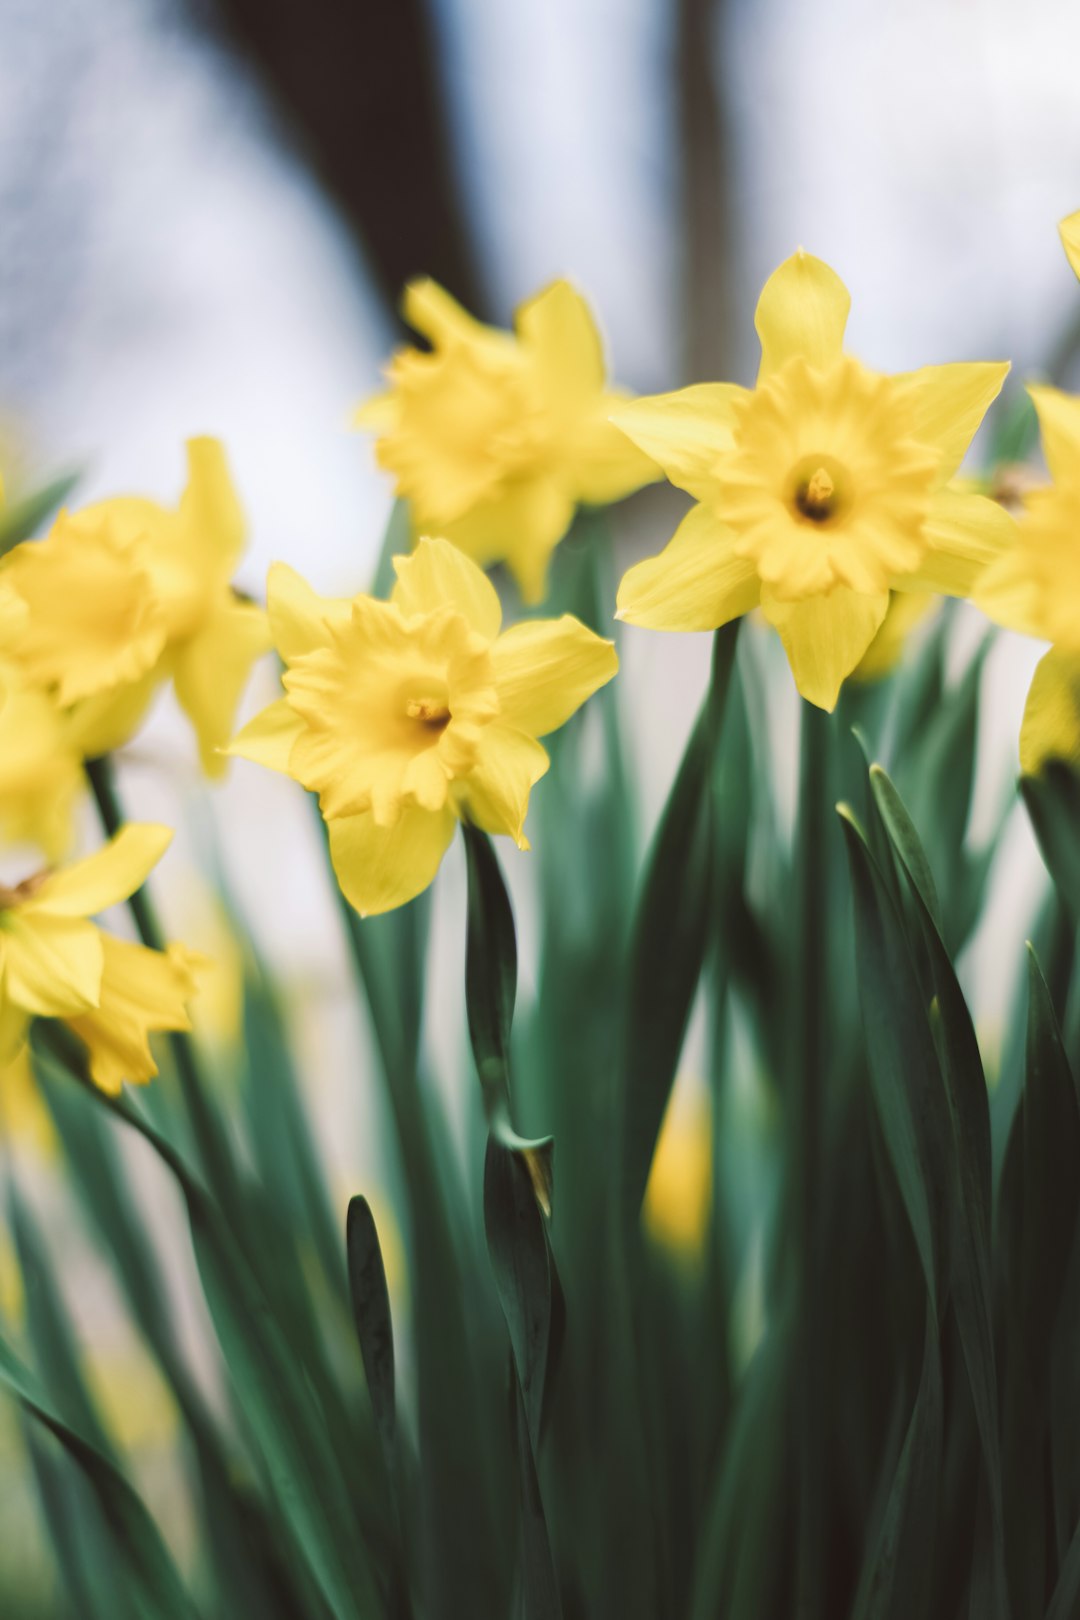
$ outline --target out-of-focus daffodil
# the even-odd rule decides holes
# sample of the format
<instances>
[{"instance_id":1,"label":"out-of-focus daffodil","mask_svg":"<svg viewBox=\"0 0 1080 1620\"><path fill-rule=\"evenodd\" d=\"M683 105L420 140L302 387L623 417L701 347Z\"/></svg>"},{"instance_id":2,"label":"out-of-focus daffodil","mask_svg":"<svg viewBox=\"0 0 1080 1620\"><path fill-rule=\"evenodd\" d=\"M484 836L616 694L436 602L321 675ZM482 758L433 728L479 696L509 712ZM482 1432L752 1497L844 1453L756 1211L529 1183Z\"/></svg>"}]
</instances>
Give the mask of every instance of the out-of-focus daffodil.
<instances>
[{"instance_id":1,"label":"out-of-focus daffodil","mask_svg":"<svg viewBox=\"0 0 1080 1620\"><path fill-rule=\"evenodd\" d=\"M169 678L196 731L203 765L208 774L220 774L224 762L220 750L231 734L236 706L253 660L270 645L264 613L234 593L230 580L243 548L244 522L220 443L202 437L188 442L188 484L175 511L143 498L115 497L60 516L46 539L17 546L5 565L4 580L30 608L27 623L17 642L18 658L29 680L52 691L60 705L72 710L86 755L106 752L127 740L139 724L159 684Z\"/></svg>"},{"instance_id":2,"label":"out-of-focus daffodil","mask_svg":"<svg viewBox=\"0 0 1080 1620\"><path fill-rule=\"evenodd\" d=\"M500 635L501 609L495 590L479 567L446 540L423 539L411 556L395 558L397 581L388 603L362 595L350 600L319 598L293 570L279 564L270 571L268 598L273 640L286 665L285 696L254 719L232 744L232 751L284 772L319 795L336 871L344 893L361 915L383 912L411 899L431 883L460 818L528 847L523 828L531 788L547 769L549 758L537 738L556 729L618 669L614 646L568 615L556 621L526 620Z\"/></svg>"},{"instance_id":3,"label":"out-of-focus daffodil","mask_svg":"<svg viewBox=\"0 0 1080 1620\"><path fill-rule=\"evenodd\" d=\"M47 690L28 685L19 665L0 657L0 834L6 842L36 844L51 861L60 858L70 846L74 805L83 785L81 737L76 726Z\"/></svg>"},{"instance_id":4,"label":"out-of-focus daffodil","mask_svg":"<svg viewBox=\"0 0 1080 1620\"><path fill-rule=\"evenodd\" d=\"M91 1080L104 1091L117 1094L124 1082L143 1083L158 1073L147 1038L152 1031L190 1029L186 1003L193 992L196 959L179 944L162 953L106 935L89 918L129 897L141 885L171 840L171 830L148 823L125 826L110 843L93 855L55 871L43 871L12 888L0 887L0 1062L12 1062L23 1043L29 1018L39 1016L63 1020L87 1047Z\"/></svg>"},{"instance_id":5,"label":"out-of-focus daffodil","mask_svg":"<svg viewBox=\"0 0 1080 1620\"><path fill-rule=\"evenodd\" d=\"M482 566L505 560L528 603L542 601L551 552L568 529L578 504L609 504L659 477L657 465L614 429L608 419L611 409L627 396L607 389L601 341L586 302L566 281L557 281L517 310L513 335L474 321L437 283L422 279L407 287L402 308L408 323L430 340L431 350L402 349L387 368L391 389L358 409L356 423L377 433L377 461L395 476L398 494L409 501L415 533L444 535Z\"/></svg>"},{"instance_id":6,"label":"out-of-focus daffodil","mask_svg":"<svg viewBox=\"0 0 1080 1620\"><path fill-rule=\"evenodd\" d=\"M695 1259L701 1255L708 1224L712 1190L711 1113L708 1096L700 1086L687 1094L678 1083L668 1104L649 1175L643 1211L645 1227L654 1240L681 1258Z\"/></svg>"},{"instance_id":7,"label":"out-of-focus daffodil","mask_svg":"<svg viewBox=\"0 0 1080 1620\"><path fill-rule=\"evenodd\" d=\"M1027 491L1014 545L984 573L975 597L979 606L1001 625L1054 643L1037 667L1027 699L1020 737L1020 758L1023 771L1034 774L1049 759L1062 759L1080 770L1080 398L1050 387L1029 387L1040 425L1044 455L1053 483ZM1080 279L1080 215L1077 211L1058 227L1069 263Z\"/></svg>"},{"instance_id":8,"label":"out-of-focus daffodil","mask_svg":"<svg viewBox=\"0 0 1080 1620\"><path fill-rule=\"evenodd\" d=\"M29 1147L43 1157L51 1157L56 1145L54 1128L48 1110L36 1084L28 1046L24 1043L10 1060L0 1065L0 1135L19 1144L20 1148Z\"/></svg>"},{"instance_id":9,"label":"out-of-focus daffodil","mask_svg":"<svg viewBox=\"0 0 1080 1620\"><path fill-rule=\"evenodd\" d=\"M781 265L764 286L755 318L763 355L755 389L712 383L626 403L613 412L613 420L697 501L664 552L629 569L618 592L619 618L658 629L711 630L759 606L782 638L799 692L818 707L833 709L843 681L862 659L886 615L892 590L968 595L980 571L1011 542L1012 519L992 500L949 486L980 422L1006 376L1007 364L950 364L889 377L869 370L842 350L850 295L830 267L801 251Z\"/></svg>"},{"instance_id":10,"label":"out-of-focus daffodil","mask_svg":"<svg viewBox=\"0 0 1080 1620\"><path fill-rule=\"evenodd\" d=\"M883 679L897 667L912 634L937 604L936 599L931 594L910 592L893 592L887 613L871 644L851 675L853 679L863 682L873 682Z\"/></svg>"}]
</instances>

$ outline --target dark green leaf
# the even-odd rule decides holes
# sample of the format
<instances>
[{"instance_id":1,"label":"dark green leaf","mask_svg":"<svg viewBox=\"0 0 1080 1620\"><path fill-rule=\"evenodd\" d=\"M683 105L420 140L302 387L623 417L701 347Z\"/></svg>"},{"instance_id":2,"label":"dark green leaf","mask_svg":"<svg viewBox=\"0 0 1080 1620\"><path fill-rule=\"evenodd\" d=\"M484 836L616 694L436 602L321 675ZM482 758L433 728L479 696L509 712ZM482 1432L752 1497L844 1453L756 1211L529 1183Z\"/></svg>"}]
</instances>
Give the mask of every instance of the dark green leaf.
<instances>
[{"instance_id":1,"label":"dark green leaf","mask_svg":"<svg viewBox=\"0 0 1080 1620\"><path fill-rule=\"evenodd\" d=\"M389 1477L393 1480L396 1474L396 1409L394 1348L389 1296L377 1230L368 1202L363 1196L355 1196L349 1202L346 1225L348 1273L354 1319L373 1410Z\"/></svg>"},{"instance_id":2,"label":"dark green leaf","mask_svg":"<svg viewBox=\"0 0 1080 1620\"><path fill-rule=\"evenodd\" d=\"M1046 865L1062 899L1069 907L1074 917L1080 916L1080 839L1076 836L1080 823L1080 778L1063 762L1049 761L1038 776L1022 776L1020 782L1020 789Z\"/></svg>"},{"instance_id":3,"label":"dark green leaf","mask_svg":"<svg viewBox=\"0 0 1080 1620\"><path fill-rule=\"evenodd\" d=\"M625 1223L632 1229L637 1220L701 972L710 922L713 765L733 666L738 623L716 632L711 682L651 848L634 918L621 1050L621 1138L619 1172L620 1206Z\"/></svg>"}]
</instances>

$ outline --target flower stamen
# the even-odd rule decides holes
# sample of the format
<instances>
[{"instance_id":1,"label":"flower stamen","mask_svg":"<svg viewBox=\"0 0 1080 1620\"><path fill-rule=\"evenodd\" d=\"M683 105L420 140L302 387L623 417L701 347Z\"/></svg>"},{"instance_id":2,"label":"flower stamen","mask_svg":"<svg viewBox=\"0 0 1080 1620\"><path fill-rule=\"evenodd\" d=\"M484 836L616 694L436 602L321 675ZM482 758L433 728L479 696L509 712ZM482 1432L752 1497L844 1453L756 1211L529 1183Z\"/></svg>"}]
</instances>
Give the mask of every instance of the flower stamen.
<instances>
[{"instance_id":1,"label":"flower stamen","mask_svg":"<svg viewBox=\"0 0 1080 1620\"><path fill-rule=\"evenodd\" d=\"M441 731L449 724L451 717L447 704L434 697L424 696L410 699L406 702L405 711L407 718L419 721L422 725L432 730Z\"/></svg>"},{"instance_id":2,"label":"flower stamen","mask_svg":"<svg viewBox=\"0 0 1080 1620\"><path fill-rule=\"evenodd\" d=\"M819 465L809 478L799 484L795 494L795 505L801 515L813 522L820 523L827 521L835 512L835 483L826 468Z\"/></svg>"}]
</instances>

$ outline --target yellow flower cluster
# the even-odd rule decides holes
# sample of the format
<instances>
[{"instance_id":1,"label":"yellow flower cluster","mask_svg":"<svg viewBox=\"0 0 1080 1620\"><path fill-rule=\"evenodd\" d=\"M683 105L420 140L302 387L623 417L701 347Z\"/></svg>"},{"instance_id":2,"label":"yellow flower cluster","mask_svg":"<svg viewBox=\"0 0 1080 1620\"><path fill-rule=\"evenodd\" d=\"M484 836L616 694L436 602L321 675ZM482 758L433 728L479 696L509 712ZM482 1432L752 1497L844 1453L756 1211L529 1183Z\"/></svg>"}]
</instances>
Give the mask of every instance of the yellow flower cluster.
<instances>
[{"instance_id":1,"label":"yellow flower cluster","mask_svg":"<svg viewBox=\"0 0 1080 1620\"><path fill-rule=\"evenodd\" d=\"M73 809L82 786L84 762L122 745L136 732L158 688L171 678L179 701L193 723L204 769L220 774L239 696L254 659L270 645L265 612L237 596L229 581L243 547L244 523L220 444L205 437L188 444L188 483L175 511L137 497L115 498L60 515L45 538L20 544L0 563L0 835L8 843L36 845L54 863L71 846ZM159 952L103 933L88 919L137 890L172 836L166 828L126 826L108 848L72 866L39 870L12 886L0 885L0 1058L4 1111L35 1123L27 1105L25 1034L32 1016L62 1019L84 1044L92 1081L110 1093L157 1073L147 1037L152 1030L186 1030L196 957L178 945Z\"/></svg>"},{"instance_id":2,"label":"yellow flower cluster","mask_svg":"<svg viewBox=\"0 0 1080 1620\"><path fill-rule=\"evenodd\" d=\"M1050 756L1080 762L1080 403L1053 388L1032 388L1052 483L1029 494L1021 521L956 475L1008 369L1006 363L952 363L890 376L870 370L843 348L850 296L830 267L800 250L769 277L756 310L762 362L753 389L719 381L639 400L609 387L598 330L581 296L559 281L520 308L511 334L480 325L430 280L407 288L404 314L430 347L400 351L389 364L389 389L357 412L409 508L415 549L397 559L390 597L322 598L284 564L270 570L266 612L232 588L245 528L220 444L204 437L188 444L189 481L175 510L128 496L60 515L46 538L24 542L0 562L0 838L37 843L51 862L64 854L85 761L122 745L139 726L157 690L169 680L194 727L205 772L218 775L230 751L286 774L317 795L342 892L363 916L402 905L430 884L460 820L528 847L524 827L531 789L549 765L541 742L617 672L615 645L569 616L503 625L501 600L483 568L505 561L526 604L542 601L552 553L581 505L610 503L664 475L694 501L667 547L624 574L615 617L661 630L712 630L757 608L781 638L802 697L831 710L846 678L880 675L938 594L972 597L995 620L1051 642L1030 693L1021 742L1022 765L1034 771ZM62 1018L87 1046L92 1078L107 1091L154 1074L148 1032L186 1029L194 959L179 947L156 953L101 933L89 918L137 888L165 846L164 829L131 826L95 857L0 889L0 1062L14 1064L30 1017ZM254 659L273 645L284 666L282 695L232 739L236 706ZM1080 213L1061 227L1067 256L1080 275Z\"/></svg>"}]
</instances>

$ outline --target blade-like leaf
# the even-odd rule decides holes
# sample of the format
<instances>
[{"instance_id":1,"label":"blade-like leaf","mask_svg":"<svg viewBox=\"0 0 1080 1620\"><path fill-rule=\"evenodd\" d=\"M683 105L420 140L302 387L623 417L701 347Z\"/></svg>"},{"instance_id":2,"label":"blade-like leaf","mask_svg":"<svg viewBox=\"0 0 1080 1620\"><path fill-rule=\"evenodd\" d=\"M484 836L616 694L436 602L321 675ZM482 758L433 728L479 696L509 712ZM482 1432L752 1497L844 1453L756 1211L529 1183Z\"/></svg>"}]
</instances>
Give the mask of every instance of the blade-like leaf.
<instances>
[{"instance_id":1,"label":"blade-like leaf","mask_svg":"<svg viewBox=\"0 0 1080 1620\"><path fill-rule=\"evenodd\" d=\"M346 1228L348 1272L354 1319L375 1420L389 1477L394 1480L396 1472L396 1410L394 1345L388 1288L376 1226L369 1204L363 1196L355 1196L349 1203Z\"/></svg>"},{"instance_id":2,"label":"blade-like leaf","mask_svg":"<svg viewBox=\"0 0 1080 1620\"><path fill-rule=\"evenodd\" d=\"M0 1385L18 1402L27 1415L54 1435L91 1484L110 1528L130 1582L148 1611L163 1620L193 1620L196 1614L170 1556L153 1521L142 1502L114 1464L61 1416L30 1370L22 1365L4 1340L0 1339Z\"/></svg>"},{"instance_id":3,"label":"blade-like leaf","mask_svg":"<svg viewBox=\"0 0 1080 1620\"><path fill-rule=\"evenodd\" d=\"M733 667L738 623L716 632L711 683L651 847L633 925L621 1054L621 1139L619 1155L620 1208L628 1229L635 1227L702 968L710 921L713 764Z\"/></svg>"}]
</instances>

